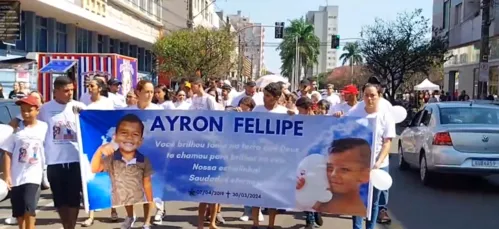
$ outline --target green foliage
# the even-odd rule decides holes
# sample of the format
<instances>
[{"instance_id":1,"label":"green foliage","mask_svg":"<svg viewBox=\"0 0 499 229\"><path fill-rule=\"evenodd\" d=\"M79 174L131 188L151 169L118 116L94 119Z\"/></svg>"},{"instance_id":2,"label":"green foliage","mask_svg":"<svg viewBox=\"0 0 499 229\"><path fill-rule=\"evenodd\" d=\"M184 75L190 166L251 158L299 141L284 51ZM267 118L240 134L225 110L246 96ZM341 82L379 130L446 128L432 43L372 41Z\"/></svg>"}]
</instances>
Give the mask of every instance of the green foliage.
<instances>
[{"instance_id":1,"label":"green foliage","mask_svg":"<svg viewBox=\"0 0 499 229\"><path fill-rule=\"evenodd\" d=\"M428 74L433 66L443 64L447 58L448 39L439 29L431 28L429 20L421 15L422 11L420 8L410 13L405 13L399 14L398 18L394 21L384 21L380 19L376 19L374 25L368 26L363 29L364 40L361 44L360 49L364 56L367 70L377 76L387 86L385 92L389 98L393 100L397 89L406 81L411 77L420 73Z\"/></svg>"},{"instance_id":2,"label":"green foliage","mask_svg":"<svg viewBox=\"0 0 499 229\"><path fill-rule=\"evenodd\" d=\"M280 52L280 57L282 62L281 69L281 75L290 78L292 74L292 69L295 67L296 39L298 39L298 50L300 54L300 66L305 68L312 67L314 63L317 63L320 49L320 40L314 33L314 26L306 22L304 18L291 20L289 26L285 28L283 40L277 48Z\"/></svg>"},{"instance_id":3,"label":"green foliage","mask_svg":"<svg viewBox=\"0 0 499 229\"><path fill-rule=\"evenodd\" d=\"M345 65L348 61L350 66L361 64L363 63L363 58L361 54L360 45L358 42L347 42L343 49L344 53L340 56L340 60L342 61L342 65Z\"/></svg>"},{"instance_id":4,"label":"green foliage","mask_svg":"<svg viewBox=\"0 0 499 229\"><path fill-rule=\"evenodd\" d=\"M179 30L158 39L154 46L154 52L160 62L159 67L161 71L171 73L175 76L192 76L199 71L203 77L220 76L227 75L234 63L232 63L235 48L237 47L235 40L235 34L231 33L226 30L214 30L203 28L196 28L193 30Z\"/></svg>"}]
</instances>

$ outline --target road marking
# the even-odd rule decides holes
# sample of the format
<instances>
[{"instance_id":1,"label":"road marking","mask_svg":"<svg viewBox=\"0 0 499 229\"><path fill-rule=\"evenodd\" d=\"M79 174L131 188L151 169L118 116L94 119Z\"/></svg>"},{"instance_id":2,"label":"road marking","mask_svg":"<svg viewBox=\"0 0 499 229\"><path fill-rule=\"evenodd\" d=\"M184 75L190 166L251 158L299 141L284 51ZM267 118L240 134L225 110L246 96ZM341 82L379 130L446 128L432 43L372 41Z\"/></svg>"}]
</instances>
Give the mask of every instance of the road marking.
<instances>
[{"instance_id":1,"label":"road marking","mask_svg":"<svg viewBox=\"0 0 499 229\"><path fill-rule=\"evenodd\" d=\"M50 199L41 199L43 200L39 201L37 209L35 212L38 214L40 211L49 209L50 208L54 206L54 204L52 200ZM0 225L0 229L6 229L13 228L13 227L17 228L17 225ZM3 224L5 223L4 220L7 218L11 217L11 214L7 215L4 214L0 215L0 219L3 221L1 223Z\"/></svg>"}]
</instances>

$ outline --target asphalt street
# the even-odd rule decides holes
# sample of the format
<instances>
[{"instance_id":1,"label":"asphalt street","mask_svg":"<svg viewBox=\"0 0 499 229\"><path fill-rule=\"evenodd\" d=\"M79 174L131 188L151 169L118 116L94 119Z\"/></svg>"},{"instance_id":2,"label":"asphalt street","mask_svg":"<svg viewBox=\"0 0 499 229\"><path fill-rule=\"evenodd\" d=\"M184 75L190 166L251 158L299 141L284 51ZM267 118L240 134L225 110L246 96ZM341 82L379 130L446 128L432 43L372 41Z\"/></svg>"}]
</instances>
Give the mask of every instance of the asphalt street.
<instances>
[{"instance_id":1,"label":"asphalt street","mask_svg":"<svg viewBox=\"0 0 499 229\"><path fill-rule=\"evenodd\" d=\"M472 228L489 229L497 229L499 224L499 217L496 217L499 206L499 177L490 177L482 179L459 176L445 176L440 184L433 187L425 187L419 182L418 173L414 171L402 172L396 169L397 161L397 154L391 154L391 173L394 180L394 184L390 191L389 204L389 212L393 219L391 225L378 225L378 229L468 229ZM175 202L169 202L167 208L168 216L162 226L152 228L195 228L195 224L197 211L195 203ZM62 227L58 222L58 218L50 198L50 191L44 191L39 203L39 210L37 218L37 228L44 229L56 229ZM238 217L242 214L242 206L225 206L222 211L227 223L219 228L249 228L251 223L238 221ZM278 216L277 223L282 228L304 228L303 213L286 213ZM351 228L351 221L349 217L338 217L326 216L323 228L346 229ZM106 210L96 213L96 223L90 228L119 228L120 223L111 223L109 219L110 211ZM0 203L0 218L4 219L10 215L10 202L7 200ZM82 209L80 213L80 221L84 220L86 215ZM13 226L0 225L0 229L17 228ZM143 215L139 206L136 211L139 218ZM124 215L123 209L118 210L120 216ZM140 228L143 223L139 222L135 226Z\"/></svg>"}]
</instances>

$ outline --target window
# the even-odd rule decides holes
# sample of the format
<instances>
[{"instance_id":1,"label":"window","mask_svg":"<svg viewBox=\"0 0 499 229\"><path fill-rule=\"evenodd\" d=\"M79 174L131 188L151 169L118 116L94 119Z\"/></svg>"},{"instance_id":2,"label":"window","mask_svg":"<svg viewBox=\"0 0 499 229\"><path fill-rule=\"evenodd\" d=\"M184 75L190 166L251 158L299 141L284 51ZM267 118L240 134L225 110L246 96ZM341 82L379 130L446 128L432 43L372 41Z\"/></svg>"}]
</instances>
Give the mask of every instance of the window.
<instances>
[{"instance_id":1,"label":"window","mask_svg":"<svg viewBox=\"0 0 499 229\"><path fill-rule=\"evenodd\" d=\"M121 42L120 41L119 50L119 54L125 55L125 43Z\"/></svg>"},{"instance_id":2,"label":"window","mask_svg":"<svg viewBox=\"0 0 499 229\"><path fill-rule=\"evenodd\" d=\"M10 114L6 106L2 106L1 108L0 106L0 124L8 124L11 120Z\"/></svg>"},{"instance_id":3,"label":"window","mask_svg":"<svg viewBox=\"0 0 499 229\"><path fill-rule=\"evenodd\" d=\"M471 124L476 124L499 125L499 109L491 108L467 107L452 107L448 108L440 108L440 124L456 124L460 125Z\"/></svg>"},{"instance_id":4,"label":"window","mask_svg":"<svg viewBox=\"0 0 499 229\"><path fill-rule=\"evenodd\" d=\"M76 52L79 53L90 53L92 49L91 50L92 45L91 32L87 30L79 28L77 28L76 44Z\"/></svg>"},{"instance_id":5,"label":"window","mask_svg":"<svg viewBox=\"0 0 499 229\"><path fill-rule=\"evenodd\" d=\"M141 48L138 48L138 70L140 71L144 71L145 67L145 52L144 54L145 49Z\"/></svg>"},{"instance_id":6,"label":"window","mask_svg":"<svg viewBox=\"0 0 499 229\"><path fill-rule=\"evenodd\" d=\"M15 49L18 50L25 50L26 35L25 28L25 14L24 10L21 14L20 34L20 38L18 41L17 39L15 45L16 43Z\"/></svg>"},{"instance_id":7,"label":"window","mask_svg":"<svg viewBox=\"0 0 499 229\"><path fill-rule=\"evenodd\" d=\"M140 5L139 6L140 10L145 11L146 9L146 1L148 0L138 0L140 1Z\"/></svg>"},{"instance_id":8,"label":"window","mask_svg":"<svg viewBox=\"0 0 499 229\"><path fill-rule=\"evenodd\" d=\"M115 39L110 39L109 50L110 53L117 53L117 50L115 46Z\"/></svg>"},{"instance_id":9,"label":"window","mask_svg":"<svg viewBox=\"0 0 499 229\"><path fill-rule=\"evenodd\" d=\"M159 21L162 21L162 14L161 16L162 9L162 5L160 0L155 0L156 12L155 17L156 15L156 19Z\"/></svg>"},{"instance_id":10,"label":"window","mask_svg":"<svg viewBox=\"0 0 499 229\"><path fill-rule=\"evenodd\" d=\"M153 5L154 1L152 0L147 0L147 12L149 15L153 15Z\"/></svg>"},{"instance_id":11,"label":"window","mask_svg":"<svg viewBox=\"0 0 499 229\"><path fill-rule=\"evenodd\" d=\"M462 5L464 4L460 3L455 6L455 15L454 24L457 25L461 23L462 21L462 13L463 9Z\"/></svg>"},{"instance_id":12,"label":"window","mask_svg":"<svg viewBox=\"0 0 499 229\"><path fill-rule=\"evenodd\" d=\"M145 71L150 72L151 72L152 68L152 56L150 51L148 50L146 50L145 53L146 54L145 57Z\"/></svg>"},{"instance_id":13,"label":"window","mask_svg":"<svg viewBox=\"0 0 499 229\"><path fill-rule=\"evenodd\" d=\"M104 40L102 35L98 35L98 53L104 53L103 46L103 40Z\"/></svg>"},{"instance_id":14,"label":"window","mask_svg":"<svg viewBox=\"0 0 499 229\"><path fill-rule=\"evenodd\" d=\"M449 29L450 21L450 11L451 7L450 0L446 0L444 3L443 8L443 28L445 29Z\"/></svg>"},{"instance_id":15,"label":"window","mask_svg":"<svg viewBox=\"0 0 499 229\"><path fill-rule=\"evenodd\" d=\"M460 55L459 56L459 62L460 64L464 64L468 62L467 59L467 55L468 54L464 53Z\"/></svg>"},{"instance_id":16,"label":"window","mask_svg":"<svg viewBox=\"0 0 499 229\"><path fill-rule=\"evenodd\" d=\"M67 31L67 29L66 24L61 23L57 22L56 28L57 27L56 47L56 51L59 52L66 52Z\"/></svg>"},{"instance_id":17,"label":"window","mask_svg":"<svg viewBox=\"0 0 499 229\"><path fill-rule=\"evenodd\" d=\"M41 52L46 52L48 51L48 47L47 28L47 19L42 17L37 16L36 19L36 37L37 41L36 46L36 51Z\"/></svg>"}]
</instances>

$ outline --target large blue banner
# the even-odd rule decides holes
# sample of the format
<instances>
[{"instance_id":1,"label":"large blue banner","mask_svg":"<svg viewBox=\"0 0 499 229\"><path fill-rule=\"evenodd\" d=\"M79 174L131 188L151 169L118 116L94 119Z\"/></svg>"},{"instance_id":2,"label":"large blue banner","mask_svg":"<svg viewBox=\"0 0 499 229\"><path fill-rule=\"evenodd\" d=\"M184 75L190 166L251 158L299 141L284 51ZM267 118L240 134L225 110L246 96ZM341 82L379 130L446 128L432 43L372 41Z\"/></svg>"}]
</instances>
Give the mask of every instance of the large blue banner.
<instances>
[{"instance_id":1,"label":"large blue banner","mask_svg":"<svg viewBox=\"0 0 499 229\"><path fill-rule=\"evenodd\" d=\"M371 152L373 128L367 121L350 118L336 118L324 116L294 116L264 113L248 113L205 111L147 111L118 110L114 111L82 111L79 118L82 153L81 164L86 206L91 210L146 202L171 201L187 201L312 210L347 215L366 215L369 200L369 173L373 159Z\"/></svg>"}]
</instances>

